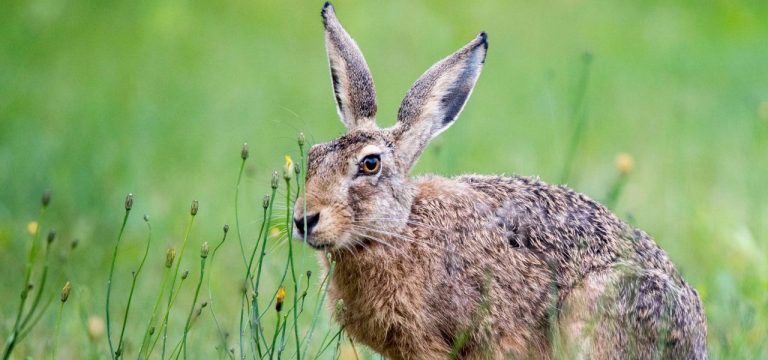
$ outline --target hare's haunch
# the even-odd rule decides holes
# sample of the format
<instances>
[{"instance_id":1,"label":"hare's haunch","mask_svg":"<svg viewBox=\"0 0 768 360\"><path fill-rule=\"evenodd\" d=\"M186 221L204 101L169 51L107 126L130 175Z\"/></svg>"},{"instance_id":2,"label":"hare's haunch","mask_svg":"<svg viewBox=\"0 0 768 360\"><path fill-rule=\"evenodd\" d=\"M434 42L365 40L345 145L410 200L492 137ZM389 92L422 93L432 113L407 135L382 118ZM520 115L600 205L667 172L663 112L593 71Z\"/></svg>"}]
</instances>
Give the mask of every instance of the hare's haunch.
<instances>
[{"instance_id":1,"label":"hare's haunch","mask_svg":"<svg viewBox=\"0 0 768 360\"><path fill-rule=\"evenodd\" d=\"M377 107L373 80L358 46L340 24L329 2L322 9L325 37L338 113L348 130L346 134L330 142L313 146L309 151L305 198L295 203L296 236L331 256L336 263L330 294L333 303L343 299L345 310L336 312L337 320L353 339L392 359L492 358L548 358L558 356L589 358L706 358L706 324L699 295L683 279L665 254L646 233L627 225L600 204L565 187L549 185L532 178L469 175L452 178L433 176L409 178L409 171L430 140L453 124L465 105L480 74L489 45L484 32L456 52L432 66L409 90L399 109L397 124L382 130L374 123Z\"/></svg>"}]
</instances>

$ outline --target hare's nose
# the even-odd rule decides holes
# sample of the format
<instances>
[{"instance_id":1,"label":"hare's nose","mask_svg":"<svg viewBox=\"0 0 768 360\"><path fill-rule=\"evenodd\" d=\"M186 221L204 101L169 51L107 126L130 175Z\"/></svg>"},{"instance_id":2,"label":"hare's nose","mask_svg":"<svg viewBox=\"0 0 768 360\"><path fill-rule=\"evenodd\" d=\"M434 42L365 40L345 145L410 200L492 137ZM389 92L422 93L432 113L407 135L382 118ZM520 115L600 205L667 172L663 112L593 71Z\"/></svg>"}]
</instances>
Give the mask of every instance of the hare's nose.
<instances>
[{"instance_id":1,"label":"hare's nose","mask_svg":"<svg viewBox=\"0 0 768 360\"><path fill-rule=\"evenodd\" d=\"M299 218L295 218L294 221L296 227L300 235L303 236L311 234L313 230L319 221L320 212L312 214L308 214L305 216ZM306 224L304 223L306 218ZM306 229L306 235L305 232L305 227Z\"/></svg>"}]
</instances>

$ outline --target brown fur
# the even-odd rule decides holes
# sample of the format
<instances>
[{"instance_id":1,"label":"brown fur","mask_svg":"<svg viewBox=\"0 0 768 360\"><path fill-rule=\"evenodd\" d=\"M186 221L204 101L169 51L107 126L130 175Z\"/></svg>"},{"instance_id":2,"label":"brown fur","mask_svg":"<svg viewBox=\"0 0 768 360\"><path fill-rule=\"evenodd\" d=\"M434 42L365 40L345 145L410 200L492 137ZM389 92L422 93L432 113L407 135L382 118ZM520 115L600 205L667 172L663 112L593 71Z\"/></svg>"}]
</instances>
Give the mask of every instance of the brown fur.
<instances>
[{"instance_id":1,"label":"brown fur","mask_svg":"<svg viewBox=\"0 0 768 360\"><path fill-rule=\"evenodd\" d=\"M398 124L389 129L379 129L367 119L345 119L349 132L328 143L313 146L308 154L307 197L296 202L296 218L319 213L319 222L308 231L307 243L330 254L336 263L330 294L332 302L343 300L346 310L337 314L337 320L353 339L392 359L444 359L453 351L460 358L550 358L559 354L587 358L706 358L706 326L699 296L681 277L663 251L643 232L625 224L601 205L565 187L549 185L532 178L467 175L449 179L436 176L409 178L408 172L430 138L449 127L467 100L483 64L488 45L484 33L463 48L429 69L408 93L399 113ZM328 40L349 38L333 15L333 8L327 3L323 12ZM360 160L371 153L381 158L381 172L373 176L359 173ZM329 57L341 52L356 58L346 64L364 64L358 49L335 43L329 46ZM344 100L372 94L372 88L359 93L348 85L338 107L345 108ZM367 68L353 67L346 74L367 72ZM371 114L375 109L357 109L360 114Z\"/></svg>"}]
</instances>

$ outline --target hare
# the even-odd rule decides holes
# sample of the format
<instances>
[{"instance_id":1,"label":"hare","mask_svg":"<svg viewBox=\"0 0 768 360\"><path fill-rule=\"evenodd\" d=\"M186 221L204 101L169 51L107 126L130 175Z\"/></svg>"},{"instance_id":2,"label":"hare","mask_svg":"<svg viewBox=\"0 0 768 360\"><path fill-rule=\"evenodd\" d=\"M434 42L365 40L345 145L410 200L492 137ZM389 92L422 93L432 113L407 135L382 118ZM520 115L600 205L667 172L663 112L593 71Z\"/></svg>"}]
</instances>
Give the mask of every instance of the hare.
<instances>
[{"instance_id":1,"label":"hare","mask_svg":"<svg viewBox=\"0 0 768 360\"><path fill-rule=\"evenodd\" d=\"M463 109L480 74L489 45L485 32L427 70L404 96L395 125L381 130L375 123L377 105L373 80L361 51L337 19L333 6L327 2L322 9L325 39L337 109L348 132L333 141L312 146L308 153L305 198L296 200L294 233L323 254L320 258L327 268L335 262L330 291L331 304L344 303L335 317L352 339L391 359L495 358L548 358L565 356L584 358L707 358L705 317L698 293L684 281L670 260L647 234L628 225L596 202L565 187L549 185L533 178L471 175L448 178L430 175L413 178L408 173L430 140L449 127Z\"/></svg>"}]
</instances>

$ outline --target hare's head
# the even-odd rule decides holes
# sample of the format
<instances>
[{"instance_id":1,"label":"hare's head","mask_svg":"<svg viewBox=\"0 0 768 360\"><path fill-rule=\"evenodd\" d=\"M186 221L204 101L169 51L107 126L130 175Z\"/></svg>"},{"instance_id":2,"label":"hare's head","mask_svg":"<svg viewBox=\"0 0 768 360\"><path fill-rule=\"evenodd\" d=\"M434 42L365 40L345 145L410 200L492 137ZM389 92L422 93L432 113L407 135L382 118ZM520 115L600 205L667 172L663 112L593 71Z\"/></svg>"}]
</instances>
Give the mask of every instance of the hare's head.
<instances>
[{"instance_id":1,"label":"hare's head","mask_svg":"<svg viewBox=\"0 0 768 360\"><path fill-rule=\"evenodd\" d=\"M448 57L435 64L421 76L407 93L399 109L397 122L392 128L380 129L375 122L377 106L373 79L360 49L340 24L330 3L326 3L321 13L325 27L325 39L338 113L347 129L346 134L330 142L313 146L308 153L308 168L306 176L306 203L300 198L295 205L295 231L298 237L306 235L309 245L333 251L366 245L389 234L394 234L406 223L410 213L414 190L408 176L409 171L430 140L446 129L455 121L470 95L482 68L487 50L486 33L481 33L472 41Z\"/></svg>"}]
</instances>

